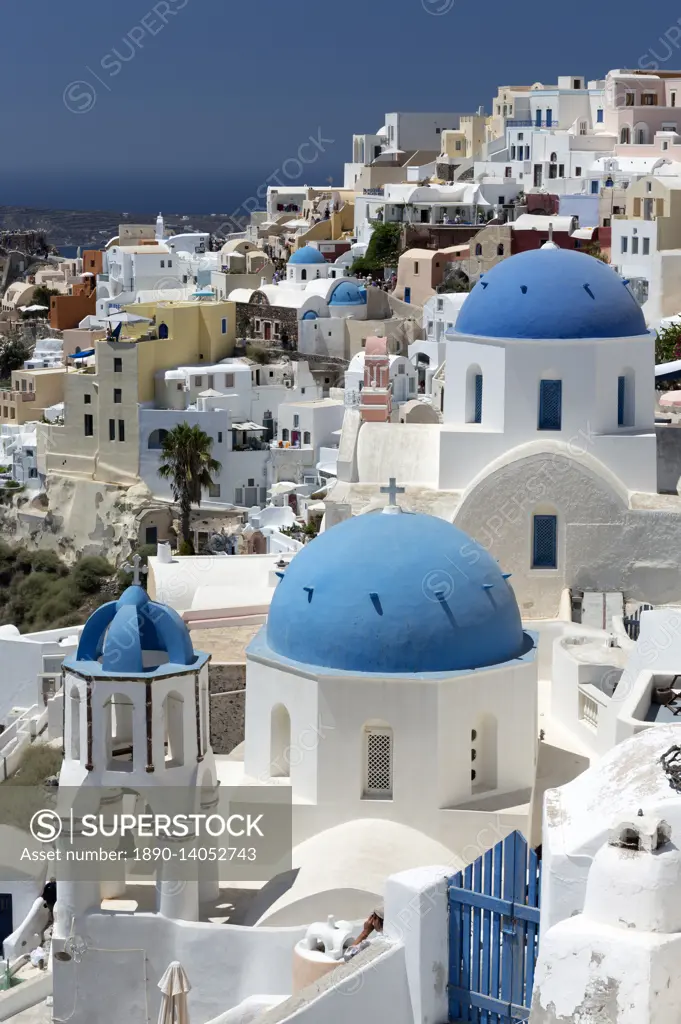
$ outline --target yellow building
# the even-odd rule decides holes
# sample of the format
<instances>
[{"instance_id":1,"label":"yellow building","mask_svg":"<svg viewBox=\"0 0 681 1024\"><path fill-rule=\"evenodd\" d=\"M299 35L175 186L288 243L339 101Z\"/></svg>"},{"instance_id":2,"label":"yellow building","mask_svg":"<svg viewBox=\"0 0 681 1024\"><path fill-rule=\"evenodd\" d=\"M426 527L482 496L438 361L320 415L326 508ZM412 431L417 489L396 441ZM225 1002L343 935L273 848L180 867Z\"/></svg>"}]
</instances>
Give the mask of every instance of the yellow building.
<instances>
[{"instance_id":1,"label":"yellow building","mask_svg":"<svg viewBox=\"0 0 681 1024\"><path fill-rule=\"evenodd\" d=\"M0 391L0 423L11 423L20 425L41 419L45 409L64 400L64 384L66 373L65 368L49 368L47 369L24 369L13 371L11 379L11 390Z\"/></svg>"},{"instance_id":2,"label":"yellow building","mask_svg":"<svg viewBox=\"0 0 681 1024\"><path fill-rule=\"evenodd\" d=\"M65 421L63 426L51 426L42 431L39 441L39 465L42 472L84 477L107 483L130 485L139 481L139 403L155 402L155 373L185 364L213 364L233 355L236 332L235 304L231 302L180 302L138 304L128 307L128 311L153 321L124 328L119 339L95 341L95 364L81 369L70 367L64 378Z\"/></svg>"}]
</instances>

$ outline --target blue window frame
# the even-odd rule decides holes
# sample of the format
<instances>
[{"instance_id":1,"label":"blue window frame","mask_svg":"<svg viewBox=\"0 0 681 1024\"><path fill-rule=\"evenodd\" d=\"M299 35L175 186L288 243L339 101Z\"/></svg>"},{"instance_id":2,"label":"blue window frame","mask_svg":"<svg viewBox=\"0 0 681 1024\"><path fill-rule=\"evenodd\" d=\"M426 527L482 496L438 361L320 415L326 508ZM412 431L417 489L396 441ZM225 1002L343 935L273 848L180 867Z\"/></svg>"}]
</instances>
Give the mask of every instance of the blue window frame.
<instances>
[{"instance_id":1,"label":"blue window frame","mask_svg":"<svg viewBox=\"0 0 681 1024\"><path fill-rule=\"evenodd\" d=\"M474 418L474 423L481 423L482 421L483 380L483 374L476 374L475 379L475 395Z\"/></svg>"},{"instance_id":2,"label":"blue window frame","mask_svg":"<svg viewBox=\"0 0 681 1024\"><path fill-rule=\"evenodd\" d=\"M535 115L535 127L541 127L542 123L542 111L538 108Z\"/></svg>"},{"instance_id":3,"label":"blue window frame","mask_svg":"<svg viewBox=\"0 0 681 1024\"><path fill-rule=\"evenodd\" d=\"M552 110L551 108L547 108L546 113L546 126L551 128L552 124Z\"/></svg>"},{"instance_id":4,"label":"blue window frame","mask_svg":"<svg viewBox=\"0 0 681 1024\"><path fill-rule=\"evenodd\" d=\"M604 112L602 108L597 109L597 121L598 123L602 123L604 119Z\"/></svg>"},{"instance_id":5,"label":"blue window frame","mask_svg":"<svg viewBox=\"0 0 681 1024\"><path fill-rule=\"evenodd\" d=\"M560 430L562 418L562 380L541 380L540 385L539 411L538 430Z\"/></svg>"},{"instance_id":6,"label":"blue window frame","mask_svg":"<svg viewBox=\"0 0 681 1024\"><path fill-rule=\"evenodd\" d=\"M623 426L625 422L625 407L626 385L626 376L618 376L618 426Z\"/></svg>"},{"instance_id":7,"label":"blue window frame","mask_svg":"<svg viewBox=\"0 0 681 1024\"><path fill-rule=\"evenodd\" d=\"M553 515L534 515L533 520L533 552L532 567L543 569L557 569L557 517Z\"/></svg>"},{"instance_id":8,"label":"blue window frame","mask_svg":"<svg viewBox=\"0 0 681 1024\"><path fill-rule=\"evenodd\" d=\"M227 320L226 318L222 318L221 324L222 334L226 334L227 332Z\"/></svg>"},{"instance_id":9,"label":"blue window frame","mask_svg":"<svg viewBox=\"0 0 681 1024\"><path fill-rule=\"evenodd\" d=\"M600 190L600 184L597 180L593 180L591 183L591 193L594 194L598 194Z\"/></svg>"}]
</instances>

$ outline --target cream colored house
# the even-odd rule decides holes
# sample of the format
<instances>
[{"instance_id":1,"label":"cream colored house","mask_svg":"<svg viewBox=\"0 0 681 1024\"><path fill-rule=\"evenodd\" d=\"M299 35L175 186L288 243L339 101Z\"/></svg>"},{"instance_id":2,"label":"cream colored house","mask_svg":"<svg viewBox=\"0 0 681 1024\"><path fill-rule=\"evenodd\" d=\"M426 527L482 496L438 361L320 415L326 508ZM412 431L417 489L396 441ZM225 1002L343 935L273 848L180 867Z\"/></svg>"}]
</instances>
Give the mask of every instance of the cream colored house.
<instances>
[{"instance_id":1,"label":"cream colored house","mask_svg":"<svg viewBox=\"0 0 681 1024\"><path fill-rule=\"evenodd\" d=\"M43 369L24 369L13 371L11 380L12 386L10 391L0 391L0 424L7 423L20 425L41 419L45 409L62 401L64 394L65 367Z\"/></svg>"},{"instance_id":2,"label":"cream colored house","mask_svg":"<svg viewBox=\"0 0 681 1024\"><path fill-rule=\"evenodd\" d=\"M155 373L185 364L212 364L233 354L235 335L235 305L229 302L177 302L158 304L135 304L134 312L156 322L151 325L141 325L115 341L106 339L95 342L95 364L81 369L70 367L66 373L64 393L65 419L63 426L51 425L41 432L39 456L41 472L80 477L121 485L131 485L139 482L139 407L141 403L153 403L155 398Z\"/></svg>"}]
</instances>

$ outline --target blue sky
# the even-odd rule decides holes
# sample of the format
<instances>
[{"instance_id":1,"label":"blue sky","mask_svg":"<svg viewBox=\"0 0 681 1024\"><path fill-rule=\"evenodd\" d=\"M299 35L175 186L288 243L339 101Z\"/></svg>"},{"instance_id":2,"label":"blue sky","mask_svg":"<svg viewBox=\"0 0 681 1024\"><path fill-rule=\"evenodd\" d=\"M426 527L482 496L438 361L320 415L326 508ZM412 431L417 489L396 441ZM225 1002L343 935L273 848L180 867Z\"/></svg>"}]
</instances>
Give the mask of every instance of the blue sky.
<instances>
[{"instance_id":1,"label":"blue sky","mask_svg":"<svg viewBox=\"0 0 681 1024\"><path fill-rule=\"evenodd\" d=\"M617 7L580 0L568 4L531 0L516 9L501 0L473 3L468 0L348 0L341 4L301 0L90 0L4 0L0 55L5 94L0 141L0 204L104 206L137 210L163 205L201 212L228 212L296 153L301 143L321 131L325 151L298 183L316 183L332 175L339 184L344 160L349 159L352 132L376 131L386 110L471 111L482 103L488 111L498 84L552 81L559 74L603 75L610 67L635 66L651 51L668 58L664 68L681 67L680 9L675 0L658 0L644 8L630 0L621 0ZM659 42L670 31L673 47Z\"/></svg>"}]
</instances>

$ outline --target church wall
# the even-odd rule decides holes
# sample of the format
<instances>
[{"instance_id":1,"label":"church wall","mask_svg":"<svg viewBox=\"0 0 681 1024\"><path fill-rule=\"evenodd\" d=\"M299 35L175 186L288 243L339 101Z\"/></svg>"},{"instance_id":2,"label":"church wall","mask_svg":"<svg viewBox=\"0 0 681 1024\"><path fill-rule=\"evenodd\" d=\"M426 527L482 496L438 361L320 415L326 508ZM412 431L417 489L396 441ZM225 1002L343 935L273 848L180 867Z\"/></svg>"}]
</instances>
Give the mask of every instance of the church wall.
<instances>
[{"instance_id":1,"label":"church wall","mask_svg":"<svg viewBox=\"0 0 681 1024\"><path fill-rule=\"evenodd\" d=\"M443 428L438 424L389 424L365 423L359 433L357 452L357 467L360 481L383 482L393 476L400 482L406 482L438 489L440 477L440 448Z\"/></svg>"},{"instance_id":2,"label":"church wall","mask_svg":"<svg viewBox=\"0 0 681 1024\"><path fill-rule=\"evenodd\" d=\"M448 342L444 418L445 424L456 424L457 428L469 430L473 432L500 431L504 430L505 390L505 367L506 351L504 346L483 345L465 341ZM482 402L482 422L477 424L470 422L470 390L474 383L470 378L472 373L482 373L483 379Z\"/></svg>"},{"instance_id":3,"label":"church wall","mask_svg":"<svg viewBox=\"0 0 681 1024\"><path fill-rule=\"evenodd\" d=\"M681 599L681 585L675 553L681 542L681 520L677 514L658 510L629 510L607 482L573 459L548 453L528 456L508 465L484 478L456 511L455 524L475 538L498 559L504 571L513 573L511 581L524 618L556 616L563 587L613 592L622 591L627 597L656 604ZM532 570L531 565L532 514L537 509L553 508L558 516L558 568L554 570Z\"/></svg>"}]
</instances>

